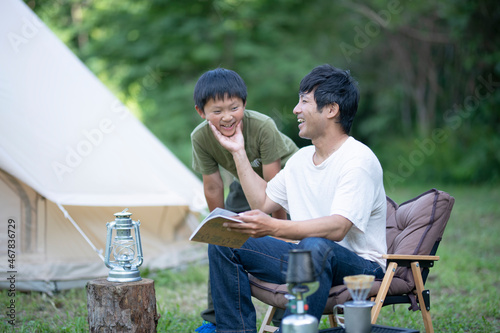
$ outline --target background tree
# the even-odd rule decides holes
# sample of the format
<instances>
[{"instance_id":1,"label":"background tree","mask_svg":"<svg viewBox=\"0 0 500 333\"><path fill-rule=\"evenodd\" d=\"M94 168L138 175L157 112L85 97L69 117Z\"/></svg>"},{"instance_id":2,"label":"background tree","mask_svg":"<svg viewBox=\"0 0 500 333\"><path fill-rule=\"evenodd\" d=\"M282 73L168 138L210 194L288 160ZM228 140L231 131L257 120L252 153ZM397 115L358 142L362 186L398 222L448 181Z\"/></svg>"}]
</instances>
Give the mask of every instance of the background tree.
<instances>
[{"instance_id":1,"label":"background tree","mask_svg":"<svg viewBox=\"0 0 500 333\"><path fill-rule=\"evenodd\" d=\"M360 83L362 97L358 116L353 127L353 135L369 145L378 155L384 168L388 190L409 180L424 181L482 182L500 180L500 125L498 107L500 103L500 35L499 31L500 7L495 0L453 0L430 2L389 0L347 1L318 0L306 2L290 0L160 0L138 1L98 0L31 0L26 2L115 94L189 167L191 162L190 132L201 120L194 110L192 95L195 82L204 71L220 66L236 70L246 81L249 93L248 108L266 113L274 118L280 129L301 145L310 143L297 137L296 117L291 112L297 101L297 90L300 79L318 64L327 63L350 70Z\"/></svg>"}]
</instances>

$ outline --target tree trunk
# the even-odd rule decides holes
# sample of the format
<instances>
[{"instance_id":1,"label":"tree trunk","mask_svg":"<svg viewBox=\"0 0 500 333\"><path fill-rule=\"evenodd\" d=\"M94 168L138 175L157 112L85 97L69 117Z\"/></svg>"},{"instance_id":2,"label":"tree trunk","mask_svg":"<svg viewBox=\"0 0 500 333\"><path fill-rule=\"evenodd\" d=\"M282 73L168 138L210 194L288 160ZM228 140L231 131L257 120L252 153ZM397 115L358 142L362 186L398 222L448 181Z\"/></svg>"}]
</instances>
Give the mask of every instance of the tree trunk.
<instances>
[{"instance_id":1,"label":"tree trunk","mask_svg":"<svg viewBox=\"0 0 500 333\"><path fill-rule=\"evenodd\" d=\"M157 314L155 294L154 281L150 279L142 279L141 281L125 283L110 282L105 278L93 280L88 282L87 287L87 301L89 332L97 332L101 333L114 332L156 332L159 315Z\"/></svg>"}]
</instances>

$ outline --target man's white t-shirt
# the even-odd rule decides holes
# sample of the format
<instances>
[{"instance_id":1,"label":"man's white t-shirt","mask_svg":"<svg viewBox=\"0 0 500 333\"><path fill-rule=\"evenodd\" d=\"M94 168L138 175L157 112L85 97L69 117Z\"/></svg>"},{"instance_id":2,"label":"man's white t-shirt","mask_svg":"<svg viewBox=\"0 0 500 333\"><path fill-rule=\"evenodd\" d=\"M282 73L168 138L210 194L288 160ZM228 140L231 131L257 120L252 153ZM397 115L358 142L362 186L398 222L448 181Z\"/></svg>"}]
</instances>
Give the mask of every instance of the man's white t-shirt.
<instances>
[{"instance_id":1,"label":"man's white t-shirt","mask_svg":"<svg viewBox=\"0 0 500 333\"><path fill-rule=\"evenodd\" d=\"M383 175L382 168L376 156L367 146L350 136L342 146L320 165L316 165L312 162L315 151L315 146L308 146L301 149L290 158L284 168L268 184L266 193L269 198L283 207L290 214L291 220L305 220L338 214L350 220L354 225L339 244L368 260L378 262L385 270L385 260L380 257L387 252L386 237L386 198L383 183Z\"/></svg>"}]
</instances>

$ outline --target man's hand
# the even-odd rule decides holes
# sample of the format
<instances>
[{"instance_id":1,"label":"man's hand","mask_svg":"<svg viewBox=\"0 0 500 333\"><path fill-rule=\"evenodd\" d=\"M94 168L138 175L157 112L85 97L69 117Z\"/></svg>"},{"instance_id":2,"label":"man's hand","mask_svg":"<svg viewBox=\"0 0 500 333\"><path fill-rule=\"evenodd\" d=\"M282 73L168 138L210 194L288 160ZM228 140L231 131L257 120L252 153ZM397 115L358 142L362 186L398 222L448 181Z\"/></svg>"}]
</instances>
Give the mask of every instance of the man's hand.
<instances>
[{"instance_id":1,"label":"man's hand","mask_svg":"<svg viewBox=\"0 0 500 333\"><path fill-rule=\"evenodd\" d=\"M243 135L242 130L243 123L240 121L236 128L235 134L233 136L229 137L222 135L218 129L209 121L209 125L215 137L223 147L229 151L229 152L234 153L240 150L244 149L244 139Z\"/></svg>"},{"instance_id":2,"label":"man's hand","mask_svg":"<svg viewBox=\"0 0 500 333\"><path fill-rule=\"evenodd\" d=\"M234 223L228 222L222 225L232 231L248 234L255 238L270 236L281 239L290 240L300 240L309 237L317 237L329 239L333 241L341 241L353 225L351 221L340 215L336 214L307 220L297 221L283 220L274 218L265 213L260 210L254 210L238 214L238 218L246 223Z\"/></svg>"},{"instance_id":3,"label":"man's hand","mask_svg":"<svg viewBox=\"0 0 500 333\"><path fill-rule=\"evenodd\" d=\"M257 238L274 235L277 229L279 224L277 220L259 210L254 210L240 213L238 218L246 223L234 223L228 222L224 223L224 227L226 227L232 231L248 234L252 237Z\"/></svg>"},{"instance_id":4,"label":"man's hand","mask_svg":"<svg viewBox=\"0 0 500 333\"><path fill-rule=\"evenodd\" d=\"M235 130L235 134L230 137L225 136L209 121L209 125L217 141L226 149L231 153L236 166L238 177L243 188L246 197L249 203L252 208L258 208L265 212L272 213L279 209L280 206L269 199L267 199L266 192L267 182L256 173L253 169L246 153L244 139L242 131L243 123L240 121ZM253 233L251 230L246 229L242 232L253 234L255 238L265 236L261 229Z\"/></svg>"}]
</instances>

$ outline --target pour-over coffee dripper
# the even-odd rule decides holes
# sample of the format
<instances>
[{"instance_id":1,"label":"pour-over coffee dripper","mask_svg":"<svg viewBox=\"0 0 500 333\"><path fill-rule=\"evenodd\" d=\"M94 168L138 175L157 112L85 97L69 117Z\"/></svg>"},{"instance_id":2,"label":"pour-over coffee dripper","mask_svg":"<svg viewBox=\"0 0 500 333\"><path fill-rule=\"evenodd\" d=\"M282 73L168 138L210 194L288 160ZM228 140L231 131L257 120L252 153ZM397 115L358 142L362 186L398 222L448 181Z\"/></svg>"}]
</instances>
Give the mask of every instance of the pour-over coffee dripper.
<instances>
[{"instance_id":1,"label":"pour-over coffee dripper","mask_svg":"<svg viewBox=\"0 0 500 333\"><path fill-rule=\"evenodd\" d=\"M375 303L366 299L367 298L374 281L374 276L370 275L355 275L344 277L344 283L347 287L352 297L353 301L349 301L342 304L336 304L333 309L334 317L337 324L344 328L346 333L368 333L372 331L371 316L371 309ZM339 315L338 309L343 309L344 316Z\"/></svg>"},{"instance_id":2,"label":"pour-over coffee dripper","mask_svg":"<svg viewBox=\"0 0 500 333\"><path fill-rule=\"evenodd\" d=\"M350 293L354 303L361 303L366 302L366 300L373 284L374 280L374 275L354 275L352 276L348 276L344 277L344 283L347 287Z\"/></svg>"}]
</instances>

